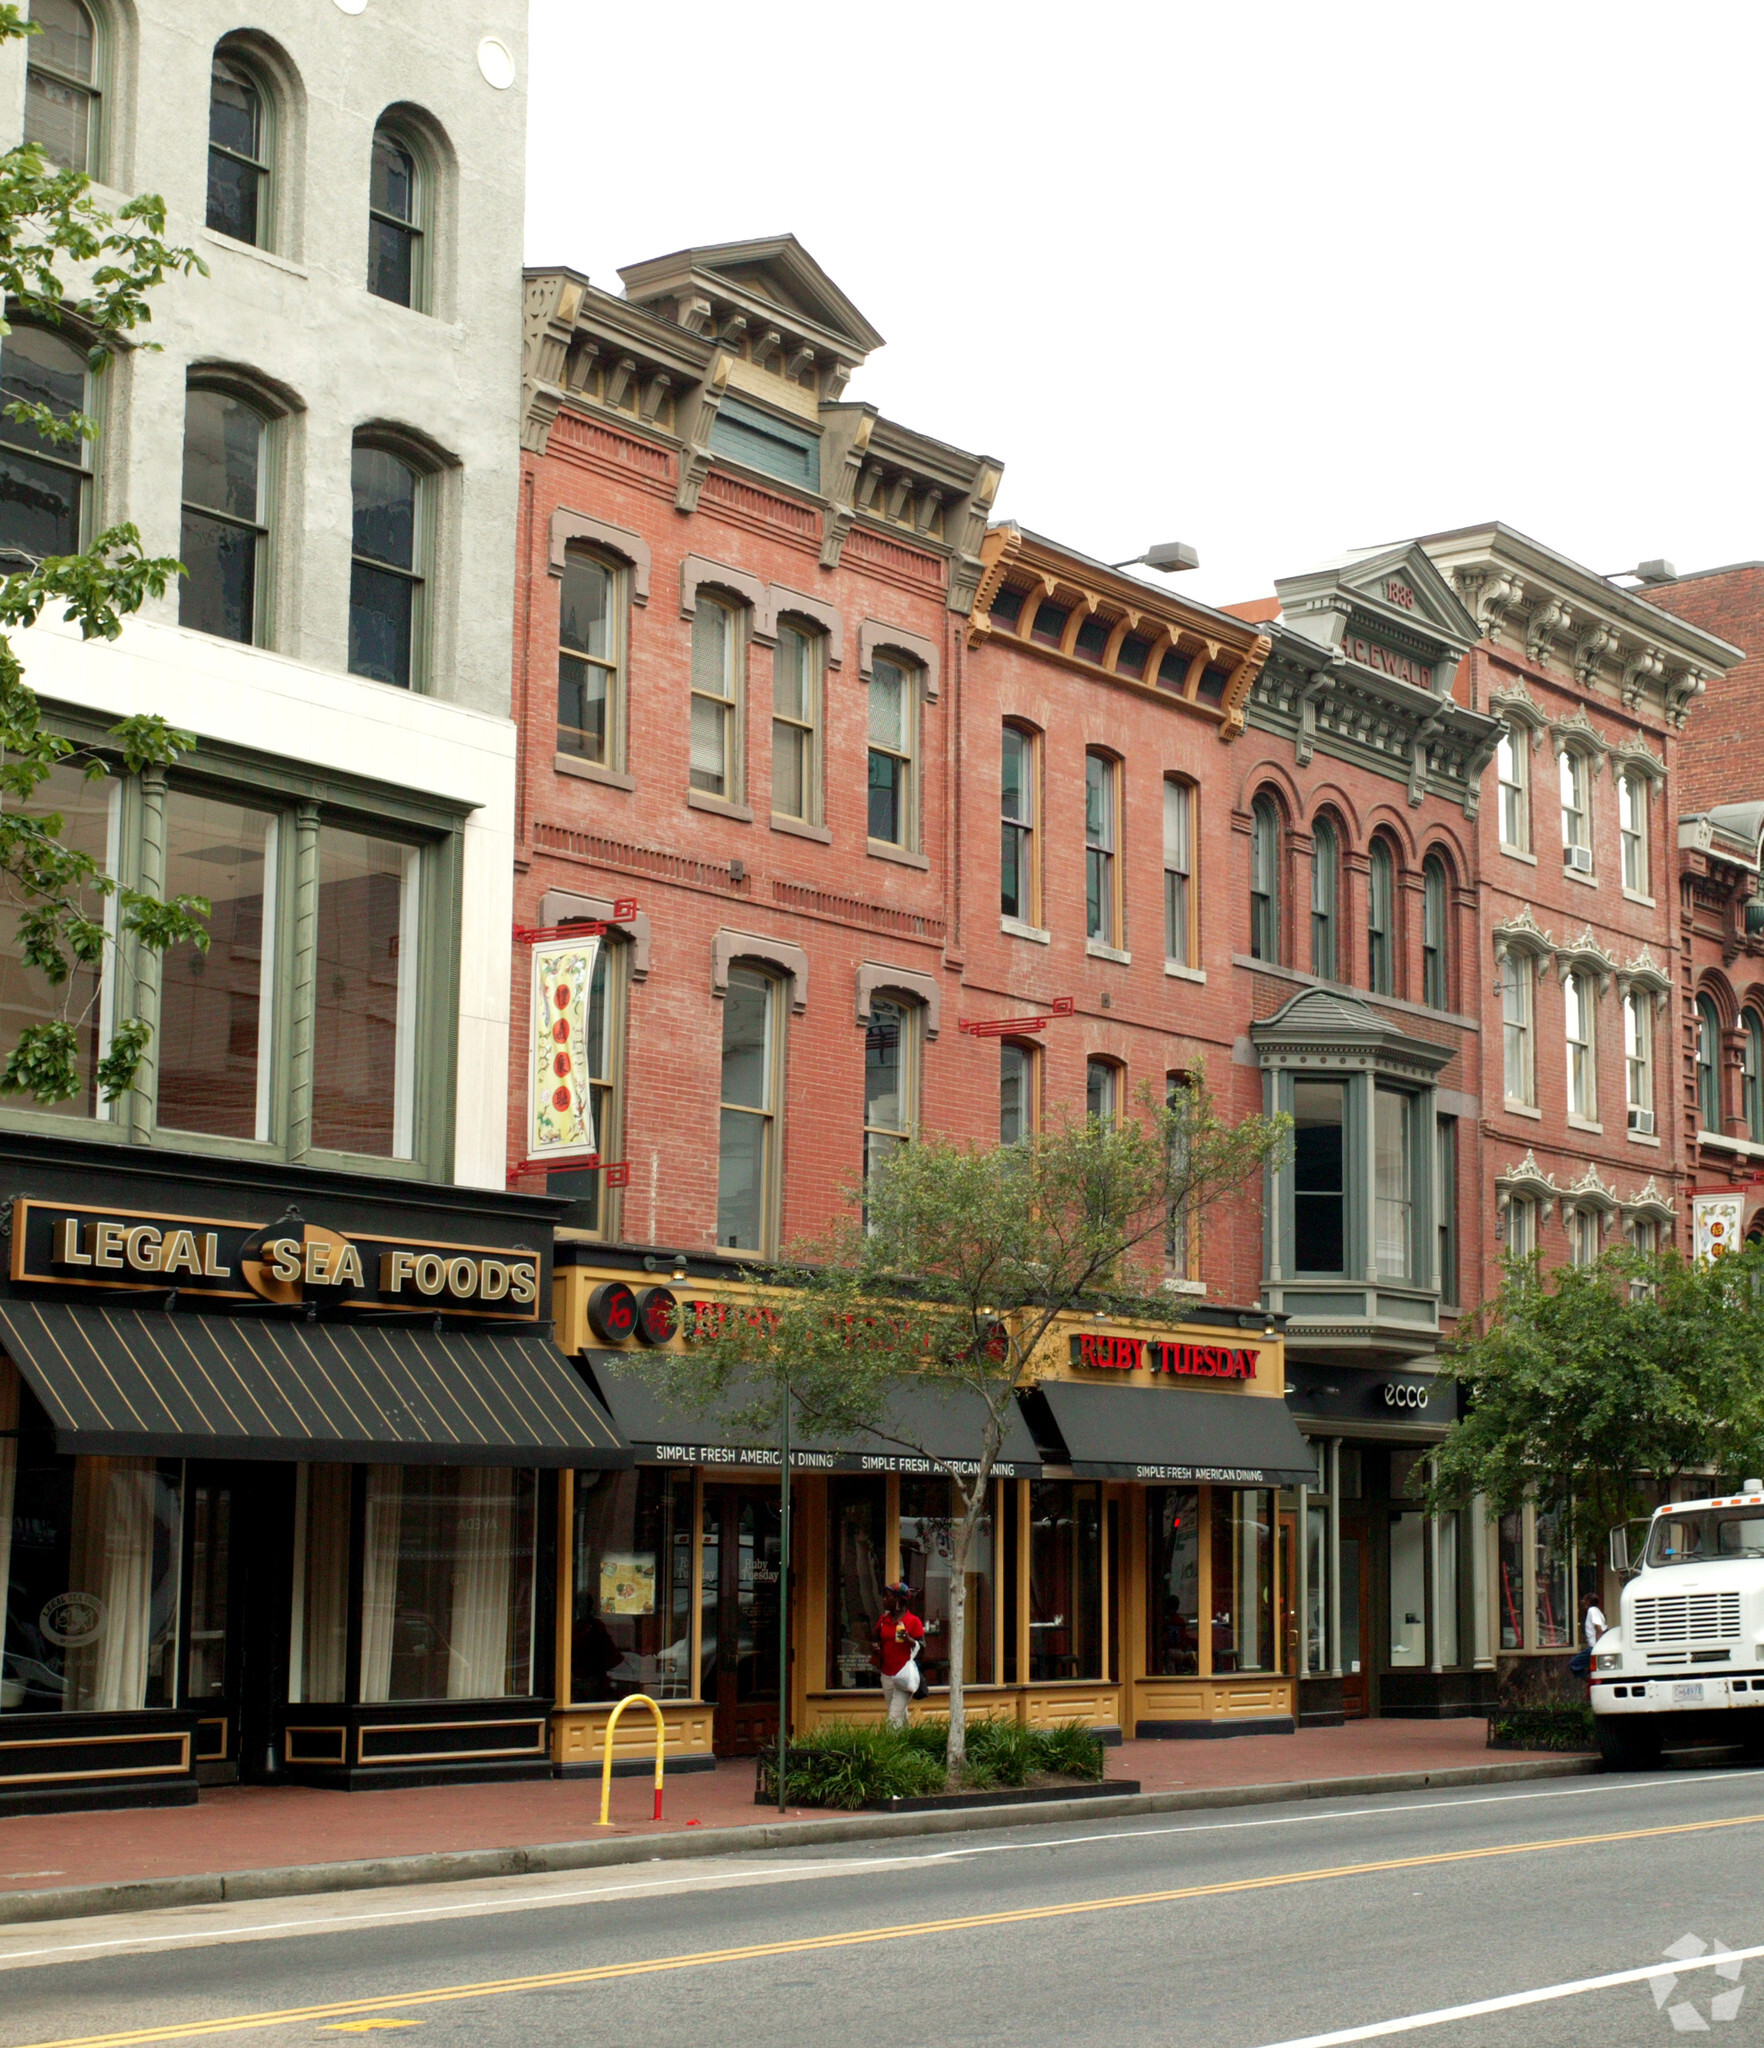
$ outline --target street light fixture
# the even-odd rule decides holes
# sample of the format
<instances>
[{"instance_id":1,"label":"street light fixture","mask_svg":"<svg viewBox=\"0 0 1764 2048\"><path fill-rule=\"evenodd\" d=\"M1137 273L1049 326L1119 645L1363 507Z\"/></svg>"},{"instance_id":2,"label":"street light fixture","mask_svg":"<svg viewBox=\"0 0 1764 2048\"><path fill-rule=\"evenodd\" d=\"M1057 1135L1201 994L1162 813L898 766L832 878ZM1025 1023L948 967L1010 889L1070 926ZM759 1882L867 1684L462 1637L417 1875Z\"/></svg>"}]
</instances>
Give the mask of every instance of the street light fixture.
<instances>
[{"instance_id":1,"label":"street light fixture","mask_svg":"<svg viewBox=\"0 0 1764 2048\"><path fill-rule=\"evenodd\" d=\"M1108 565L1116 569L1134 566L1144 566L1165 574L1176 574L1199 566L1198 552L1190 544L1178 542L1154 544L1140 556Z\"/></svg>"}]
</instances>

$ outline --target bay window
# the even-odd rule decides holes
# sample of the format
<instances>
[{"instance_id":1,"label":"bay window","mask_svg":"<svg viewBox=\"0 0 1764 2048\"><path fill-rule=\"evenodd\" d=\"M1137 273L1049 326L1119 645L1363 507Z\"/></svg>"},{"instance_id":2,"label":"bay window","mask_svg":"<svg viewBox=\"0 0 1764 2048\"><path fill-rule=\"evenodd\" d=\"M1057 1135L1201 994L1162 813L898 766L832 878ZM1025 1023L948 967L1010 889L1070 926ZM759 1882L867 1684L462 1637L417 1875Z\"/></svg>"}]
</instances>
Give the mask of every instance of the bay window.
<instances>
[{"instance_id":1,"label":"bay window","mask_svg":"<svg viewBox=\"0 0 1764 2048\"><path fill-rule=\"evenodd\" d=\"M1376 1268L1379 1279L1406 1279L1412 1270L1413 1188L1412 1098L1406 1091L1380 1086L1374 1092Z\"/></svg>"},{"instance_id":2,"label":"bay window","mask_svg":"<svg viewBox=\"0 0 1764 2048\"><path fill-rule=\"evenodd\" d=\"M1346 1268L1345 1149L1346 1085L1343 1081L1298 1081L1293 1084L1293 1269L1302 1273L1341 1274Z\"/></svg>"}]
</instances>

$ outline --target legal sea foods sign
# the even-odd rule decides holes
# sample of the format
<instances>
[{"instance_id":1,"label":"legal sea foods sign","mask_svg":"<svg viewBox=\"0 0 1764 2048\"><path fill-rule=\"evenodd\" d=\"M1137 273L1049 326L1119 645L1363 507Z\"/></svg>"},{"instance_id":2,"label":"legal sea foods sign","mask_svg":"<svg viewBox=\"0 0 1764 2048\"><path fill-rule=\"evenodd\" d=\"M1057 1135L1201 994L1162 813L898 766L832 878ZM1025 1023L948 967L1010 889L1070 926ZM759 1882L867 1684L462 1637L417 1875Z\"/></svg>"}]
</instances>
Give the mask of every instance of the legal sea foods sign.
<instances>
[{"instance_id":1,"label":"legal sea foods sign","mask_svg":"<svg viewBox=\"0 0 1764 2048\"><path fill-rule=\"evenodd\" d=\"M206 1299L425 1311L538 1321L541 1261L538 1252L336 1231L304 1221L293 1211L273 1224L170 1215L102 1206L51 1203L20 1196L12 1204L11 1280L16 1284L52 1285L72 1289L134 1291L168 1288Z\"/></svg>"}]
</instances>

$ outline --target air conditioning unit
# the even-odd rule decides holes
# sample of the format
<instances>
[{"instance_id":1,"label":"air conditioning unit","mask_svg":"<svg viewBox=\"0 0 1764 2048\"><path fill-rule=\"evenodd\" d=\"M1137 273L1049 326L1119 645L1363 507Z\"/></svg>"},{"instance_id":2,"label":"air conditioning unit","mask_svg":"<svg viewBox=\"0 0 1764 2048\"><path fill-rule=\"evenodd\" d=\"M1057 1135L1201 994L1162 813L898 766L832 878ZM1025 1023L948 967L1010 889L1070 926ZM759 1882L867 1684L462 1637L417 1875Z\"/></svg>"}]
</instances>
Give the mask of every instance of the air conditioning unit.
<instances>
[{"instance_id":1,"label":"air conditioning unit","mask_svg":"<svg viewBox=\"0 0 1764 2048\"><path fill-rule=\"evenodd\" d=\"M1565 867L1577 872L1591 874L1593 866L1592 849L1581 846L1569 846L1564 849L1564 861Z\"/></svg>"},{"instance_id":2,"label":"air conditioning unit","mask_svg":"<svg viewBox=\"0 0 1764 2048\"><path fill-rule=\"evenodd\" d=\"M1655 1113L1651 1110L1630 1107L1628 1111L1628 1128L1630 1132L1652 1136L1655 1131Z\"/></svg>"}]
</instances>

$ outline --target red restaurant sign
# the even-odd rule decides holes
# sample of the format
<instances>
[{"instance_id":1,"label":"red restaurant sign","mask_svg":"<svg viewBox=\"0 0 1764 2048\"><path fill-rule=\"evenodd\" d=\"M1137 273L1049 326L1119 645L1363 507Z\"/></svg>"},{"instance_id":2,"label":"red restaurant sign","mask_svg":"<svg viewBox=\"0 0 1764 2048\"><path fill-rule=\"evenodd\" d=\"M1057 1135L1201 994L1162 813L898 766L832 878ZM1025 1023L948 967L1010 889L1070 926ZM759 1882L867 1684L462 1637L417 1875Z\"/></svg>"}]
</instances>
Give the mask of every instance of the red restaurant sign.
<instances>
[{"instance_id":1,"label":"red restaurant sign","mask_svg":"<svg viewBox=\"0 0 1764 2048\"><path fill-rule=\"evenodd\" d=\"M1245 1380L1255 1375L1257 1354L1254 1349L1084 1332L1071 1338L1071 1364L1088 1369L1130 1371L1143 1369L1156 1373Z\"/></svg>"}]
</instances>

